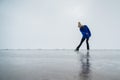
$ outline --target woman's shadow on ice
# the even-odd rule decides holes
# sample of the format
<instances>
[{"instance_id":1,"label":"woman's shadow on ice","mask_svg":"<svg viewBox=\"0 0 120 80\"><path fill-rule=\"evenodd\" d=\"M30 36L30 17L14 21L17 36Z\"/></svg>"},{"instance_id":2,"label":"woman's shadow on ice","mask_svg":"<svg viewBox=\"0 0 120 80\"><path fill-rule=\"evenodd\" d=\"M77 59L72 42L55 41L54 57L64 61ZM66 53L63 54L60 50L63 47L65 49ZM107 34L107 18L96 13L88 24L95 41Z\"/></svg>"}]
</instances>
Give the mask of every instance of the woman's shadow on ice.
<instances>
[{"instance_id":1,"label":"woman's shadow on ice","mask_svg":"<svg viewBox=\"0 0 120 80\"><path fill-rule=\"evenodd\" d=\"M80 56L79 57L81 68L79 74L79 76L80 80L91 80L91 74L90 65L91 67L90 60L90 52L88 51L84 52L78 52L76 53Z\"/></svg>"}]
</instances>

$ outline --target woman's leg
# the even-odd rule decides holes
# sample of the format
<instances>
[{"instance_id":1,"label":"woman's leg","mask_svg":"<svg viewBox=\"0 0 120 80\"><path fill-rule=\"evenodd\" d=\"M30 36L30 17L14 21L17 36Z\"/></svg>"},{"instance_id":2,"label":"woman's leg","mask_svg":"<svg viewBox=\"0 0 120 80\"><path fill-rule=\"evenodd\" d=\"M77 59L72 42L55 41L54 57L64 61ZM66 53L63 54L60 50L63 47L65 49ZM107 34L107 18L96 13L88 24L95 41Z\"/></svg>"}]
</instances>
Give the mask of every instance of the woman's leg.
<instances>
[{"instance_id":1,"label":"woman's leg","mask_svg":"<svg viewBox=\"0 0 120 80\"><path fill-rule=\"evenodd\" d=\"M86 40L87 48L87 50L91 49L89 47L89 41L88 43L89 39L88 37Z\"/></svg>"},{"instance_id":2,"label":"woman's leg","mask_svg":"<svg viewBox=\"0 0 120 80\"><path fill-rule=\"evenodd\" d=\"M76 51L78 51L85 39L86 38L82 38L80 44L77 46Z\"/></svg>"}]
</instances>

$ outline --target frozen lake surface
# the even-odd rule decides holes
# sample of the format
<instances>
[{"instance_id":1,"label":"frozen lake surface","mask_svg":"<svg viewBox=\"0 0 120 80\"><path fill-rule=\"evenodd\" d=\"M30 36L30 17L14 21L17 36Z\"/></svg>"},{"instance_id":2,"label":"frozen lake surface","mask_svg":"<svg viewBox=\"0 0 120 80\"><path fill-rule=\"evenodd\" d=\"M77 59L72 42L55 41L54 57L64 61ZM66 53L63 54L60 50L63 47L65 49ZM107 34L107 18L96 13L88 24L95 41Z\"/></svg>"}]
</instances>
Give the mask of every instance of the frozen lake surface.
<instances>
[{"instance_id":1,"label":"frozen lake surface","mask_svg":"<svg viewBox=\"0 0 120 80\"><path fill-rule=\"evenodd\" d=\"M74 52L73 50L0 50L0 80L120 80L120 50L92 50L90 51L82 50L78 52Z\"/></svg>"}]
</instances>

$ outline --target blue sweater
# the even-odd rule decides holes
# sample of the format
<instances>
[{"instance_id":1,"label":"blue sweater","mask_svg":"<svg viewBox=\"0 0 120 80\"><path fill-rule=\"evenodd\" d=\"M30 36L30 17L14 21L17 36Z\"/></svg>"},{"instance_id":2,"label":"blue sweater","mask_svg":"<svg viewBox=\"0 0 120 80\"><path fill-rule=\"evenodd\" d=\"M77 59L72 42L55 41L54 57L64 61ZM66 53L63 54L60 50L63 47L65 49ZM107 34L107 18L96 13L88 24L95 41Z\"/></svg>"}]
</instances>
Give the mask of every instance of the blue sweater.
<instances>
[{"instance_id":1,"label":"blue sweater","mask_svg":"<svg viewBox=\"0 0 120 80\"><path fill-rule=\"evenodd\" d=\"M89 38L91 35L91 33L88 27L86 26L88 25L82 25L84 26L80 28L80 30L83 36L83 38Z\"/></svg>"}]
</instances>

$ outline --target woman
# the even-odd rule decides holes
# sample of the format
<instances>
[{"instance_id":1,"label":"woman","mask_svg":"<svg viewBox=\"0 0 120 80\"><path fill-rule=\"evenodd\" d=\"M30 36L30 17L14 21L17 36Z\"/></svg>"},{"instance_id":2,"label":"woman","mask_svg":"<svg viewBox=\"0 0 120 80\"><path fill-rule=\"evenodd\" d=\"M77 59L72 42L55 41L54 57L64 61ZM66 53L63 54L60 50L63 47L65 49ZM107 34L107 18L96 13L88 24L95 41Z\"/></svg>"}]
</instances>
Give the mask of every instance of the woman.
<instances>
[{"instance_id":1,"label":"woman","mask_svg":"<svg viewBox=\"0 0 120 80\"><path fill-rule=\"evenodd\" d=\"M78 23L78 29L79 27L81 34L82 32L82 38L80 43L75 50L75 51L79 51L79 49L84 41L85 40L86 40L87 48L87 50L91 49L89 47L89 41L88 43L90 36L91 38L91 33L87 25L82 25L79 21Z\"/></svg>"}]
</instances>

